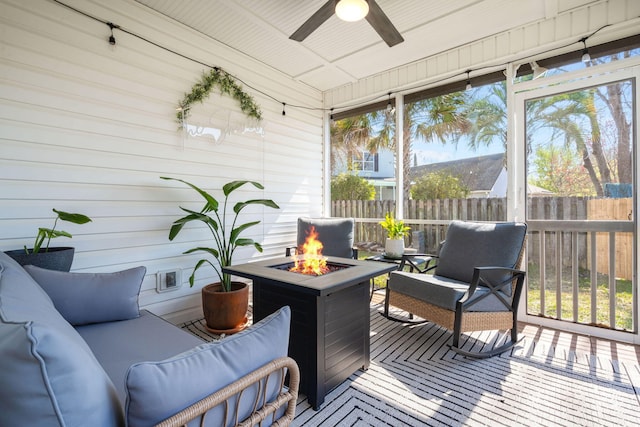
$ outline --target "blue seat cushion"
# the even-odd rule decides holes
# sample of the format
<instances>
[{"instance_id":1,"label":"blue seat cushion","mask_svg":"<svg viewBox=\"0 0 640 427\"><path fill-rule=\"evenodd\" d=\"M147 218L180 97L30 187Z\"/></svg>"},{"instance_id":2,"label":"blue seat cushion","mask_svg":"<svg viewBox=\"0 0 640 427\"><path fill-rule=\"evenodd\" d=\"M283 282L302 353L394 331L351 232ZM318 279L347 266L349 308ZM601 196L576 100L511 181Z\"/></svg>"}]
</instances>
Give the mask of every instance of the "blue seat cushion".
<instances>
[{"instance_id":1,"label":"blue seat cushion","mask_svg":"<svg viewBox=\"0 0 640 427\"><path fill-rule=\"evenodd\" d=\"M463 282L440 276L396 271L391 273L390 279L388 285L391 292L398 292L442 308L454 311L456 308L456 304L465 294L469 287L468 283ZM468 311L506 311L509 309L494 295L490 295L477 303L471 306ZM479 286L474 293L474 298L490 293L489 289L485 287ZM508 300L510 298L503 293L501 293Z\"/></svg>"},{"instance_id":2,"label":"blue seat cushion","mask_svg":"<svg viewBox=\"0 0 640 427\"><path fill-rule=\"evenodd\" d=\"M123 407L126 402L125 378L128 368L133 364L145 361L160 361L203 344L202 340L146 310L141 310L139 317L127 320L92 324L76 327L77 331L91 349L97 359L114 384Z\"/></svg>"}]
</instances>

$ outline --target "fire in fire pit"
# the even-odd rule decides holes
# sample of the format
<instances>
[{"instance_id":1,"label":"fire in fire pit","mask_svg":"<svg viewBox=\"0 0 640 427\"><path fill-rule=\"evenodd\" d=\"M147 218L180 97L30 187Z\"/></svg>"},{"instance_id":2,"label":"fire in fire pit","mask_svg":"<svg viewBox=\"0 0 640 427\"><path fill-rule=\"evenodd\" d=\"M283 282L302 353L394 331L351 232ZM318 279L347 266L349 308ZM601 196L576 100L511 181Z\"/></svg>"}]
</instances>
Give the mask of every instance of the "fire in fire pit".
<instances>
[{"instance_id":1,"label":"fire in fire pit","mask_svg":"<svg viewBox=\"0 0 640 427\"><path fill-rule=\"evenodd\" d=\"M323 275L346 267L338 264L328 263L326 258L322 254L323 243L318 238L318 234L313 225L310 229L304 244L298 249L298 253L294 258L293 266L287 267L288 271L309 275L318 276Z\"/></svg>"}]
</instances>

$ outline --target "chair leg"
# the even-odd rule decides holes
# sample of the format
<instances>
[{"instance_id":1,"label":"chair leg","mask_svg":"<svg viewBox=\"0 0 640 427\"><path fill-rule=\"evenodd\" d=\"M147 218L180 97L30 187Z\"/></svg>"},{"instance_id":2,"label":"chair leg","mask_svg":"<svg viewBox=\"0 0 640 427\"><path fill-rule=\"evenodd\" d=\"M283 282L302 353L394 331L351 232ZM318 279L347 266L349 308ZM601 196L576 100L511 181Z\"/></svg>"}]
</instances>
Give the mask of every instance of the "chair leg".
<instances>
[{"instance_id":1,"label":"chair leg","mask_svg":"<svg viewBox=\"0 0 640 427\"><path fill-rule=\"evenodd\" d=\"M389 315L389 287L387 286L385 290L385 297L384 312L382 316L389 320L402 323L413 324L421 324L429 322L428 320L422 320L414 321L403 319L396 318ZM409 319L413 319L413 314L409 312Z\"/></svg>"},{"instance_id":2,"label":"chair leg","mask_svg":"<svg viewBox=\"0 0 640 427\"><path fill-rule=\"evenodd\" d=\"M388 318L389 316L389 287L387 286L385 290L385 297L384 312L384 316Z\"/></svg>"},{"instance_id":3,"label":"chair leg","mask_svg":"<svg viewBox=\"0 0 640 427\"><path fill-rule=\"evenodd\" d=\"M503 353L514 347L519 342L518 335L517 310L513 312L513 321L510 333L510 340L501 346L488 351L480 352L472 352L460 349L460 341L463 311L462 304L457 304L456 311L456 315L454 321L454 327L452 343L449 347L455 352L466 357L477 358L489 358Z\"/></svg>"},{"instance_id":4,"label":"chair leg","mask_svg":"<svg viewBox=\"0 0 640 427\"><path fill-rule=\"evenodd\" d=\"M464 350L453 344L449 346L453 351L461 355L466 357L482 359L485 358L489 358L503 353L511 349L520 341L517 336L517 330L514 339L513 329L511 335L511 340L499 347L493 348L492 350L481 352L472 352Z\"/></svg>"},{"instance_id":5,"label":"chair leg","mask_svg":"<svg viewBox=\"0 0 640 427\"><path fill-rule=\"evenodd\" d=\"M503 353L513 348L520 340L518 337L518 329L516 316L514 313L514 321L510 333L510 340L501 346L488 351L480 352L472 352L461 349L459 344L461 332L461 316L457 316L460 313L456 313L456 317L454 323L453 339L450 348L455 352L466 357L475 358L489 358Z\"/></svg>"}]
</instances>

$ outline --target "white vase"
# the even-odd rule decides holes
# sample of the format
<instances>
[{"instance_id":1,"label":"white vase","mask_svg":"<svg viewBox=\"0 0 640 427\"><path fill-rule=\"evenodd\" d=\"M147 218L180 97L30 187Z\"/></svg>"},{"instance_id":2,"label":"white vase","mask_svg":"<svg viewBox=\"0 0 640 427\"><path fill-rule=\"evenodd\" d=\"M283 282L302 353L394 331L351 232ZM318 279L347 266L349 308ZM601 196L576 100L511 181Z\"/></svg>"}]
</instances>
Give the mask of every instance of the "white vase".
<instances>
[{"instance_id":1,"label":"white vase","mask_svg":"<svg viewBox=\"0 0 640 427\"><path fill-rule=\"evenodd\" d=\"M385 244L385 256L393 258L401 258L404 252L404 239L395 239L387 238Z\"/></svg>"}]
</instances>

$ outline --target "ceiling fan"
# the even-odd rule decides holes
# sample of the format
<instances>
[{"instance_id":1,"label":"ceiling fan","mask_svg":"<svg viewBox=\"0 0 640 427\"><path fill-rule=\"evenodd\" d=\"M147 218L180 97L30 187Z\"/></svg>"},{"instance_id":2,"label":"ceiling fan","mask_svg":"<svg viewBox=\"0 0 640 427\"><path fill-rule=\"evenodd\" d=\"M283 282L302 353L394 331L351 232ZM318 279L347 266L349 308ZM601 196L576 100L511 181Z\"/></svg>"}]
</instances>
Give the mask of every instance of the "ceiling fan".
<instances>
[{"instance_id":1,"label":"ceiling fan","mask_svg":"<svg viewBox=\"0 0 640 427\"><path fill-rule=\"evenodd\" d=\"M335 13L341 19L348 21L356 21L365 18L387 44L391 47L404 41L403 38L376 2L375 0L329 0L319 9L288 38L298 41L302 41Z\"/></svg>"}]
</instances>

